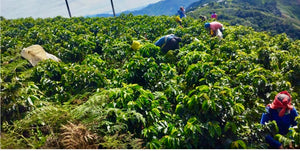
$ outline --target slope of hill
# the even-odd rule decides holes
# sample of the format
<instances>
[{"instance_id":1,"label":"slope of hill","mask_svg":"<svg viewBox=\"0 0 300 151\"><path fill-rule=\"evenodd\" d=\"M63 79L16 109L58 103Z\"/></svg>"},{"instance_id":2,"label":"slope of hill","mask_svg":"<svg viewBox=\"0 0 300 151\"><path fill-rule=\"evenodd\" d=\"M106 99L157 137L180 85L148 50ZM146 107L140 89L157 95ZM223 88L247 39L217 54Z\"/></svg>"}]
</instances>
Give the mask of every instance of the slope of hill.
<instances>
[{"instance_id":1,"label":"slope of hill","mask_svg":"<svg viewBox=\"0 0 300 151\"><path fill-rule=\"evenodd\" d=\"M140 10L129 12L135 15L145 15L143 14L150 15L172 15L176 14L180 6L187 7L194 2L199 1L197 0L162 0L162 1L152 4Z\"/></svg>"},{"instance_id":2,"label":"slope of hill","mask_svg":"<svg viewBox=\"0 0 300 151\"><path fill-rule=\"evenodd\" d=\"M275 0L227 0L217 2L216 0L211 1L207 0L208 1L199 1L192 4L187 8L188 15L196 18L200 15L210 16L212 11L216 11L219 16L219 20L228 22L232 25L242 25L254 27L253 28L258 31L268 31L273 34L286 33L290 37L294 39L300 39L300 33L299 9L300 3L296 0L287 1Z\"/></svg>"},{"instance_id":3,"label":"slope of hill","mask_svg":"<svg viewBox=\"0 0 300 151\"><path fill-rule=\"evenodd\" d=\"M282 14L282 16L286 18L291 21L291 22L296 28L300 30L300 1L298 0L288 0L290 1L277 0L277 6L280 10Z\"/></svg>"},{"instance_id":4,"label":"slope of hill","mask_svg":"<svg viewBox=\"0 0 300 151\"><path fill-rule=\"evenodd\" d=\"M180 6L187 7L194 2L199 1L197 0L163 0L156 3L152 4L151 4L141 9L132 11L125 11L123 12L116 15L119 15L123 13L126 14L132 13L134 15L148 15L152 16L163 15L175 15L177 12ZM90 15L90 17L102 17L113 16L110 14L111 15L106 14L98 14L94 15Z\"/></svg>"}]
</instances>

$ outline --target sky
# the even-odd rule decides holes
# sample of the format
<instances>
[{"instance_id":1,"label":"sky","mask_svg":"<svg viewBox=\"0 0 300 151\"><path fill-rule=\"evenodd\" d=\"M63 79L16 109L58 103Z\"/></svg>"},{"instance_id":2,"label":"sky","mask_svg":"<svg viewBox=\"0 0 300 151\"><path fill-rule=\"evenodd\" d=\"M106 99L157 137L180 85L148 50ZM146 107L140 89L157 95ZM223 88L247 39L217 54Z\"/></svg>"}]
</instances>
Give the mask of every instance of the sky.
<instances>
[{"instance_id":1,"label":"sky","mask_svg":"<svg viewBox=\"0 0 300 151\"><path fill-rule=\"evenodd\" d=\"M0 0L1 2L0 16L2 16L7 19L25 18L26 17L41 18L54 17L58 16L69 17L68 11L67 9L65 0ZM72 16L84 16L98 14L107 13L112 14L111 0L68 0L68 2ZM130 10L146 6L146 5L160 1L161 0L112 0L115 8L115 12L118 13L128 10Z\"/></svg>"}]
</instances>

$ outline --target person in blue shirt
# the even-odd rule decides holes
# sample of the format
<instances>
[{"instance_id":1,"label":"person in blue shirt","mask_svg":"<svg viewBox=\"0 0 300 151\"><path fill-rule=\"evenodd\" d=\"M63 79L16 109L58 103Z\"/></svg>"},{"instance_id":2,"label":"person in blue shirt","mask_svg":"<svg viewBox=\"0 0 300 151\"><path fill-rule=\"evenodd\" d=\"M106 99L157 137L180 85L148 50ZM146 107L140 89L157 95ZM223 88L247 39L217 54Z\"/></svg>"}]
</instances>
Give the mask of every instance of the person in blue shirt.
<instances>
[{"instance_id":1,"label":"person in blue shirt","mask_svg":"<svg viewBox=\"0 0 300 151\"><path fill-rule=\"evenodd\" d=\"M186 17L185 12L185 11L184 7L180 7L180 10L179 8L178 13L180 17L180 19L184 17Z\"/></svg>"},{"instance_id":2,"label":"person in blue shirt","mask_svg":"<svg viewBox=\"0 0 300 151\"><path fill-rule=\"evenodd\" d=\"M181 38L174 35L174 34L171 34L164 36L160 38L160 39L155 42L155 45L161 47L161 49L163 53L167 53L170 49L171 50L179 49L179 42L181 42Z\"/></svg>"},{"instance_id":3,"label":"person in blue shirt","mask_svg":"<svg viewBox=\"0 0 300 151\"><path fill-rule=\"evenodd\" d=\"M291 104L292 98L290 94L286 91L282 91L276 95L274 100L272 104L268 104L266 108L266 113L263 113L260 124L264 124L270 121L275 120L279 129L279 134L284 135L285 135L289 132L289 128L292 126L296 126L297 122L295 121L295 117L299 116L296 110ZM278 141L274 139L271 135L267 135L265 138L266 142L268 143L270 148L283 149L283 145ZM291 144L290 147L292 147Z\"/></svg>"}]
</instances>

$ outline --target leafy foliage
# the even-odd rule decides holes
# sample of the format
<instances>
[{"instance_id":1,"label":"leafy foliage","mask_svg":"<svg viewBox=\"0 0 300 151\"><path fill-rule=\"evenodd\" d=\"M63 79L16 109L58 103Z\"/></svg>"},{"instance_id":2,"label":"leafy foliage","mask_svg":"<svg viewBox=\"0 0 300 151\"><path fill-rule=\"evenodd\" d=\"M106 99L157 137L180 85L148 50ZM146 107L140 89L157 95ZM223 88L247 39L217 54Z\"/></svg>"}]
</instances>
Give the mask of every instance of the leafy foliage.
<instances>
[{"instance_id":1,"label":"leafy foliage","mask_svg":"<svg viewBox=\"0 0 300 151\"><path fill-rule=\"evenodd\" d=\"M223 34L224 38L220 40L207 34L202 21L188 17L183 20L182 27L178 26L173 16L137 16L123 14L113 18L86 18L82 17L68 18L59 17L42 19L25 18L10 20L1 17L1 138L1 148L82 148L137 149L141 148L158 149L231 148L268 148L263 137L268 133L276 133L276 123L272 122L265 125L259 124L261 116L267 104L273 99L278 92L285 90L289 91L293 98L293 104L299 111L299 96L300 92L299 73L300 69L299 56L300 40L291 40L284 34L272 36L265 32L256 32L252 28L241 26L226 26ZM48 52L61 58L62 62L57 62L46 60L33 67L24 59L19 54L22 49L34 44L40 44ZM173 33L181 38L180 49L170 51L163 53L153 43L163 35ZM277 135L278 140L286 144L293 142L294 148L299 148L299 128L293 128L287 136ZM140 45L139 49L134 49L130 46L134 41L139 41Z\"/></svg>"},{"instance_id":2,"label":"leafy foliage","mask_svg":"<svg viewBox=\"0 0 300 151\"><path fill-rule=\"evenodd\" d=\"M97 138L97 135L93 134L90 134L90 133L82 124L76 125L72 123L67 124L69 125L63 125L62 128L63 133L61 135L63 136L62 141L61 141L65 149L97 149L98 147L96 142Z\"/></svg>"}]
</instances>

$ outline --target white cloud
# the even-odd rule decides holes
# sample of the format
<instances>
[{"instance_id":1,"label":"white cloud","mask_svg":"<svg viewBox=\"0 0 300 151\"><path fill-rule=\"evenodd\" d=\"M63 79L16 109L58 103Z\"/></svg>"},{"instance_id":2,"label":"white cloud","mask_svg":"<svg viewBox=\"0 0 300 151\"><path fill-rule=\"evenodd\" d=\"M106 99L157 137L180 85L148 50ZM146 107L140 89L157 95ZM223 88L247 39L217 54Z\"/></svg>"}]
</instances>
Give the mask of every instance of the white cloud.
<instances>
[{"instance_id":1,"label":"white cloud","mask_svg":"<svg viewBox=\"0 0 300 151\"><path fill-rule=\"evenodd\" d=\"M74 14L74 16L84 16L90 14L97 14L106 12L110 10L111 10L110 5L110 1L106 0L72 0L68 0L69 4L72 14Z\"/></svg>"},{"instance_id":2,"label":"white cloud","mask_svg":"<svg viewBox=\"0 0 300 151\"><path fill-rule=\"evenodd\" d=\"M2 0L1 13L1 15L5 17L6 18L10 18L31 17L35 17L33 18L42 17L48 17L60 15L63 16L68 16L67 12L65 8L63 10L64 2L65 1L49 0L45 1L39 0L21 0L23 1L17 0Z\"/></svg>"},{"instance_id":3,"label":"white cloud","mask_svg":"<svg viewBox=\"0 0 300 151\"><path fill-rule=\"evenodd\" d=\"M69 17L65 1L66 0L1 0L1 13L0 15L6 18L10 19L26 17L41 18L60 16ZM110 0L68 0L68 1L72 16L84 16L93 14L106 13L112 13L111 2ZM116 13L148 5L148 4L153 3L160 1L161 0L113 0L115 8Z\"/></svg>"}]
</instances>

